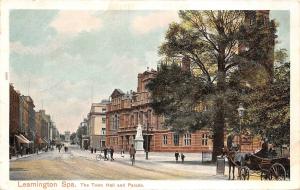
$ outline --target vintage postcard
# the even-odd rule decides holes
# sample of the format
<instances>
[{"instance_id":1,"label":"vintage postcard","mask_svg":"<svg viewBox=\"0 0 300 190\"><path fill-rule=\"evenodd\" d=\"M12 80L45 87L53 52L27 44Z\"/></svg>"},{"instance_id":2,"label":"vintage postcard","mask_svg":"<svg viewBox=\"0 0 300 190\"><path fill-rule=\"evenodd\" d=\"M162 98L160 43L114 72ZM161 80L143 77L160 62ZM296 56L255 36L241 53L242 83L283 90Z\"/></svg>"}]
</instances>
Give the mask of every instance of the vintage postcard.
<instances>
[{"instance_id":1,"label":"vintage postcard","mask_svg":"<svg viewBox=\"0 0 300 190\"><path fill-rule=\"evenodd\" d=\"M299 1L198 1L61 1L1 1L0 121L1 129L0 189L58 190L93 189L100 190L129 189L134 190L171 189L299 189L299 146L299 75Z\"/></svg>"}]
</instances>

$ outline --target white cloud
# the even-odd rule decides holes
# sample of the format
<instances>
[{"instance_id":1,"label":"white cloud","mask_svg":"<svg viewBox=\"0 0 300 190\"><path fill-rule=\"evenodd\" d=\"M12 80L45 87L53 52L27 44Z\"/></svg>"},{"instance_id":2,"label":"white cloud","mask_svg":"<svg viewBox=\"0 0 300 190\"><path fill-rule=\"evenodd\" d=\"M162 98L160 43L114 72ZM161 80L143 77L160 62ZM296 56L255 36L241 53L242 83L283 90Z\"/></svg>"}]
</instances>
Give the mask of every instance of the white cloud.
<instances>
[{"instance_id":1,"label":"white cloud","mask_svg":"<svg viewBox=\"0 0 300 190\"><path fill-rule=\"evenodd\" d=\"M94 15L95 12L81 11L60 11L58 14L50 24L50 26L54 28L58 33L62 34L71 35L75 35L79 33L84 31L88 32L94 30L100 29L102 26L102 20Z\"/></svg>"},{"instance_id":2,"label":"white cloud","mask_svg":"<svg viewBox=\"0 0 300 190\"><path fill-rule=\"evenodd\" d=\"M36 46L27 46L23 44L23 43L19 41L11 42L10 45L10 51L16 53L20 54L41 55L47 55L53 52L58 50L63 49L64 43L69 39L68 37L64 37L60 35L57 36L46 41Z\"/></svg>"},{"instance_id":3,"label":"white cloud","mask_svg":"<svg viewBox=\"0 0 300 190\"><path fill-rule=\"evenodd\" d=\"M173 11L169 11L167 12L157 12L151 13L145 16L139 16L134 19L131 24L132 27L135 32L139 34L145 34L153 31L159 28L163 28L168 26L171 22L178 21L179 21L179 18L177 12Z\"/></svg>"}]
</instances>

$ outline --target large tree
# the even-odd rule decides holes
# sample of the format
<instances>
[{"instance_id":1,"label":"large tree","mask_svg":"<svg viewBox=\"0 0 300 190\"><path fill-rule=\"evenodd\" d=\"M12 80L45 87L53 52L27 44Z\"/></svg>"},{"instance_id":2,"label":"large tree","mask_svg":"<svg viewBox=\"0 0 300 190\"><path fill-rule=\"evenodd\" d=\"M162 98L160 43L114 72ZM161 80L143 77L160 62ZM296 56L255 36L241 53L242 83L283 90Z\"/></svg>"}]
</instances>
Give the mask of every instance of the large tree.
<instances>
[{"instance_id":1,"label":"large tree","mask_svg":"<svg viewBox=\"0 0 300 190\"><path fill-rule=\"evenodd\" d=\"M153 95L153 104L154 110L167 116L167 121L172 125L174 130L185 130L198 129L202 127L210 127L213 134L213 161L220 154L224 145L224 135L225 123L231 123L236 126L237 120L237 116L236 109L238 105L240 89L238 87L240 83L229 79L236 74L238 66L247 63L257 63L257 61L251 57L261 44L257 43L256 49L249 45L249 48L239 53L240 44L258 39L258 30L251 30L243 31L244 25L245 11L180 11L179 15L181 22L171 24L166 34L165 41L161 46L159 52L165 62L176 64L179 58L183 58L190 61L191 65L191 74L179 71L177 66L163 67L158 73L157 79L153 80L148 86ZM200 113L197 109L203 102L206 111ZM176 76L167 77L173 74ZM165 80L165 85L161 80Z\"/></svg>"},{"instance_id":2,"label":"large tree","mask_svg":"<svg viewBox=\"0 0 300 190\"><path fill-rule=\"evenodd\" d=\"M249 130L253 131L254 134L259 134L263 137L267 137L269 140L271 142L278 146L284 144L290 144L290 76L290 63L286 61L287 55L286 50L280 50L275 53L275 60L274 81L267 86L259 87L250 89L248 94L244 97L244 101L247 106L248 104L248 113L245 121L247 125Z\"/></svg>"}]
</instances>

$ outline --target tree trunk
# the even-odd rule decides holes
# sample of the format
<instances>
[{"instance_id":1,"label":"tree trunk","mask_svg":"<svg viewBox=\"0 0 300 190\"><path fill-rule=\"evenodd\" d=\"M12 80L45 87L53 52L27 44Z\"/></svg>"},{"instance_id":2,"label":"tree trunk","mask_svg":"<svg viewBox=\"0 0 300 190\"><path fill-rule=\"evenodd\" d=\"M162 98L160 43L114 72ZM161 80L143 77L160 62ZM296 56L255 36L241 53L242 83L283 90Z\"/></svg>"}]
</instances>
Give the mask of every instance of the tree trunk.
<instances>
[{"instance_id":1,"label":"tree trunk","mask_svg":"<svg viewBox=\"0 0 300 190\"><path fill-rule=\"evenodd\" d=\"M221 99L217 101L215 105L216 107L216 113L214 125L213 132L214 132L213 139L213 148L212 161L216 161L217 157L217 156L222 154L222 149L224 146L224 130L225 126L224 117L224 111L223 98L221 98Z\"/></svg>"},{"instance_id":2,"label":"tree trunk","mask_svg":"<svg viewBox=\"0 0 300 190\"><path fill-rule=\"evenodd\" d=\"M213 137L213 146L212 161L216 161L217 160L217 156L222 154L222 149L224 146L224 130L225 126L224 105L224 98L225 84L226 82L225 77L225 73L224 69L221 64L218 69L217 90L217 99L215 103L215 108L216 112L214 124L213 129L214 134Z\"/></svg>"}]
</instances>

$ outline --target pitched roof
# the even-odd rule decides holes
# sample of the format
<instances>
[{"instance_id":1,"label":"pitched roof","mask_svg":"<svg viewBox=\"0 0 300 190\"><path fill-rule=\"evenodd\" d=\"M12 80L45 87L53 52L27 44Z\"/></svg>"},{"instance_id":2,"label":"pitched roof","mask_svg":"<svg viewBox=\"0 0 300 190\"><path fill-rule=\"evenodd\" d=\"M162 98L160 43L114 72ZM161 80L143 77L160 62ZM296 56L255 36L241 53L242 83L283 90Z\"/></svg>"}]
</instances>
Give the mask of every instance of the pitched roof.
<instances>
[{"instance_id":1,"label":"pitched roof","mask_svg":"<svg viewBox=\"0 0 300 190\"><path fill-rule=\"evenodd\" d=\"M122 90L118 89L115 89L111 95L112 98L120 96L125 94Z\"/></svg>"}]
</instances>

